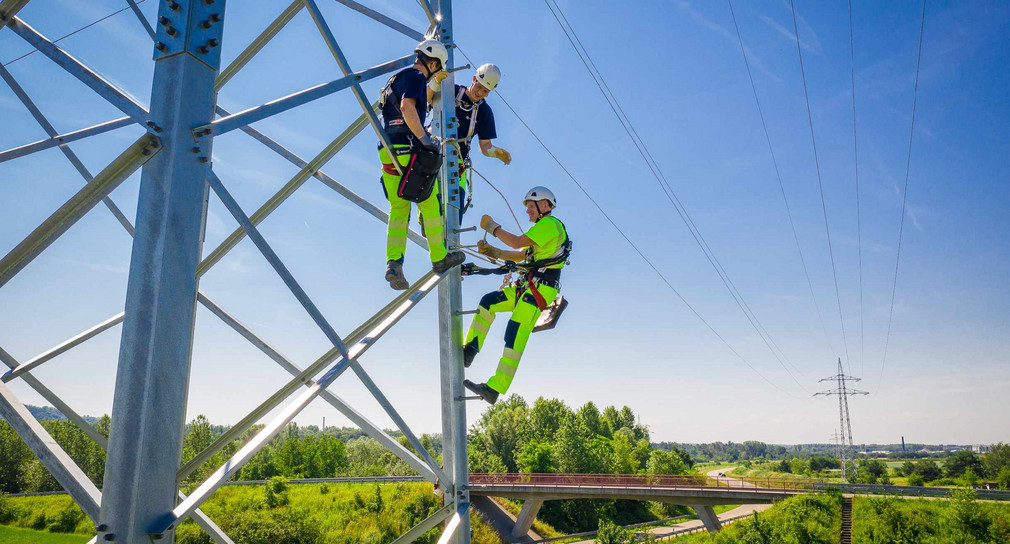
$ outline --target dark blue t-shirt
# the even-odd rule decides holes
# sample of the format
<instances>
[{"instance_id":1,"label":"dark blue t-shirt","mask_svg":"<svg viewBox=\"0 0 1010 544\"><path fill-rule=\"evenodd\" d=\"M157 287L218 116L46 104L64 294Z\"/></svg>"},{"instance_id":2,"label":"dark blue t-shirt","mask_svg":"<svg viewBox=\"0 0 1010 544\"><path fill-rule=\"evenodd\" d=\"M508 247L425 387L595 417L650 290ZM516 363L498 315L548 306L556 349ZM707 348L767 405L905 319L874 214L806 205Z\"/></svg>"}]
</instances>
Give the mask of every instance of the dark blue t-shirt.
<instances>
[{"instance_id":1,"label":"dark blue t-shirt","mask_svg":"<svg viewBox=\"0 0 1010 544\"><path fill-rule=\"evenodd\" d=\"M419 121L424 125L427 107L427 82L425 77L420 71L413 67L408 67L393 76L391 85L392 93L388 98L382 110L384 128L393 144L408 144L412 133L403 120L403 116L400 110L400 101L405 98L412 98L416 100L415 106Z\"/></svg>"},{"instance_id":2,"label":"dark blue t-shirt","mask_svg":"<svg viewBox=\"0 0 1010 544\"><path fill-rule=\"evenodd\" d=\"M496 138L496 131L494 118L492 110L485 100L481 100L477 108L477 113L473 133L479 140L490 140ZM456 106L456 114L458 121L458 136L461 140L467 136L471 124L474 104L464 91ZM470 139L465 142L460 142L461 159L467 159L470 149ZM460 96L460 91L467 88L461 85L455 85L456 96Z\"/></svg>"}]
</instances>

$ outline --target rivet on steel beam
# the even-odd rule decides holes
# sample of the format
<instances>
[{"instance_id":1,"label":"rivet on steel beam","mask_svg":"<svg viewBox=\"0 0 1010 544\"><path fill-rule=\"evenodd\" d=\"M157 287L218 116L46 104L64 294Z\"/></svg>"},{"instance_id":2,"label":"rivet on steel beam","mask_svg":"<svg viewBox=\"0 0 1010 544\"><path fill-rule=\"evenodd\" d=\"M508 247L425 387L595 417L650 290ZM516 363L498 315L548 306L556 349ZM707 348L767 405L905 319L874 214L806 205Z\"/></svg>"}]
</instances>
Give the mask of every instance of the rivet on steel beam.
<instances>
[{"instance_id":1,"label":"rivet on steel beam","mask_svg":"<svg viewBox=\"0 0 1010 544\"><path fill-rule=\"evenodd\" d=\"M159 16L158 21L161 25L165 26L169 25L170 21L167 17L163 16Z\"/></svg>"},{"instance_id":2,"label":"rivet on steel beam","mask_svg":"<svg viewBox=\"0 0 1010 544\"><path fill-rule=\"evenodd\" d=\"M104 532L108 530L108 526L105 524L100 524L96 526L96 531L99 532Z\"/></svg>"},{"instance_id":3,"label":"rivet on steel beam","mask_svg":"<svg viewBox=\"0 0 1010 544\"><path fill-rule=\"evenodd\" d=\"M198 161L201 163L205 163L209 162L209 158L204 156L203 157L199 157Z\"/></svg>"},{"instance_id":4,"label":"rivet on steel beam","mask_svg":"<svg viewBox=\"0 0 1010 544\"><path fill-rule=\"evenodd\" d=\"M193 147L191 150L191 152L195 154L200 152L202 148L198 147Z\"/></svg>"},{"instance_id":5,"label":"rivet on steel beam","mask_svg":"<svg viewBox=\"0 0 1010 544\"><path fill-rule=\"evenodd\" d=\"M170 1L167 6L173 11L178 11L182 8L181 7L179 3L174 1Z\"/></svg>"},{"instance_id":6,"label":"rivet on steel beam","mask_svg":"<svg viewBox=\"0 0 1010 544\"><path fill-rule=\"evenodd\" d=\"M212 38L208 40L207 45L212 48L217 47L220 43L218 39L214 38Z\"/></svg>"},{"instance_id":7,"label":"rivet on steel beam","mask_svg":"<svg viewBox=\"0 0 1010 544\"><path fill-rule=\"evenodd\" d=\"M163 51L167 49L167 45L160 41L155 44L155 48L159 50L159 51Z\"/></svg>"},{"instance_id":8,"label":"rivet on steel beam","mask_svg":"<svg viewBox=\"0 0 1010 544\"><path fill-rule=\"evenodd\" d=\"M200 54L206 54L209 52L209 48L206 46L199 46L196 51Z\"/></svg>"},{"instance_id":9,"label":"rivet on steel beam","mask_svg":"<svg viewBox=\"0 0 1010 544\"><path fill-rule=\"evenodd\" d=\"M161 133L162 131L161 127L157 126L154 122L149 120L145 124L157 133Z\"/></svg>"},{"instance_id":10,"label":"rivet on steel beam","mask_svg":"<svg viewBox=\"0 0 1010 544\"><path fill-rule=\"evenodd\" d=\"M209 5L210 5L214 3L214 0L204 0L204 4Z\"/></svg>"},{"instance_id":11,"label":"rivet on steel beam","mask_svg":"<svg viewBox=\"0 0 1010 544\"><path fill-rule=\"evenodd\" d=\"M166 28L166 32L169 36L174 37L178 35L178 31L174 27L170 26Z\"/></svg>"},{"instance_id":12,"label":"rivet on steel beam","mask_svg":"<svg viewBox=\"0 0 1010 544\"><path fill-rule=\"evenodd\" d=\"M222 21L221 20L221 15L217 13L215 13L210 15L209 20L214 23Z\"/></svg>"},{"instance_id":13,"label":"rivet on steel beam","mask_svg":"<svg viewBox=\"0 0 1010 544\"><path fill-rule=\"evenodd\" d=\"M115 535L110 533L111 534L106 534L103 536L103 540L108 541L114 541L115 539Z\"/></svg>"},{"instance_id":14,"label":"rivet on steel beam","mask_svg":"<svg viewBox=\"0 0 1010 544\"><path fill-rule=\"evenodd\" d=\"M145 147L141 149L141 154L145 156L149 156L151 153L150 149L146 147Z\"/></svg>"}]
</instances>

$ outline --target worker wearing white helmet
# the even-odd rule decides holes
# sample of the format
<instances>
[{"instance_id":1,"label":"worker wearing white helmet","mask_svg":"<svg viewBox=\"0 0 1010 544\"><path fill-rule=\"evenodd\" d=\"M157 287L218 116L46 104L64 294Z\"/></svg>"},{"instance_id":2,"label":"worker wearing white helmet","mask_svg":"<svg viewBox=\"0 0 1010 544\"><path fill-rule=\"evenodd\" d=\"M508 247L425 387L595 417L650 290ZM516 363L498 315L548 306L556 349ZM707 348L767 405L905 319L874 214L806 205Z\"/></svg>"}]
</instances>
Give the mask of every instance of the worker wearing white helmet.
<instances>
[{"instance_id":1,"label":"worker wearing white helmet","mask_svg":"<svg viewBox=\"0 0 1010 544\"><path fill-rule=\"evenodd\" d=\"M486 383L475 383L465 379L464 385L489 403L494 404L500 394L506 393L511 384L531 333L541 314L555 299L559 293L561 269L565 266L571 251L571 243L564 224L552 215L557 203L555 196L549 189L538 185L527 192L524 203L529 221L535 224L523 234L510 234L488 215L481 216L480 226L487 232L513 249L503 250L482 241L478 241L478 252L494 259L502 259L517 263L517 269L523 272L518 281L513 284L483 296L464 340L464 366L469 367L482 347L497 312L512 312L505 330L504 349L495 373Z\"/></svg>"},{"instance_id":2,"label":"worker wearing white helmet","mask_svg":"<svg viewBox=\"0 0 1010 544\"><path fill-rule=\"evenodd\" d=\"M416 59L413 65L393 75L387 82L381 93L380 100L384 130L391 144L393 153L402 170L408 164L411 147L417 145L438 149L424 125L428 101L426 85L429 81L440 81L446 77L445 67L448 60L448 53L444 45L436 39L423 40L415 49ZM389 152L379 143L379 154L382 165L382 186L390 205L387 235L387 266L385 278L393 289L404 291L409 285L402 271L412 201L398 197L398 189L401 177ZM464 261L462 252L449 253L444 245L442 210L437 186L426 199L418 204L427 236L429 252L433 270L442 273Z\"/></svg>"},{"instance_id":3,"label":"worker wearing white helmet","mask_svg":"<svg viewBox=\"0 0 1010 544\"><path fill-rule=\"evenodd\" d=\"M511 162L511 155L507 150L495 147L491 141L497 137L494 115L490 105L485 102L485 98L495 89L501 78L501 71L496 65L488 63L478 67L470 86L455 85L456 116L458 121L458 135L460 151L460 192L458 202L461 220L466 208L466 195L468 188L471 140L476 136L481 153L486 156L498 159L507 165ZM434 93L439 90L439 83L431 82L429 86L429 98L433 98Z\"/></svg>"}]
</instances>

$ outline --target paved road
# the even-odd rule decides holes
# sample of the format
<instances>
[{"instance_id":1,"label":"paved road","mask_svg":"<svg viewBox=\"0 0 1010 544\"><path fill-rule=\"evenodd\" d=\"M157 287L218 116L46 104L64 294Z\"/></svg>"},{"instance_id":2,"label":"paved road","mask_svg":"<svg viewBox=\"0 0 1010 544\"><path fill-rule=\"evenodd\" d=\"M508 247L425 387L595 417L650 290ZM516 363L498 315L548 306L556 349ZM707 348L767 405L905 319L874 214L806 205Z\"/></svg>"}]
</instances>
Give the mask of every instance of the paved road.
<instances>
[{"instance_id":1,"label":"paved road","mask_svg":"<svg viewBox=\"0 0 1010 544\"><path fill-rule=\"evenodd\" d=\"M688 530L702 528L704 523L700 520L693 520L674 525L638 530L634 532L649 532L658 539L668 538ZM766 510L774 506L770 504L753 504L751 505L744 505L725 512L718 516L721 521ZM725 474L737 467L730 467L728 468L718 469L708 472L706 476L713 477L719 477L721 473ZM757 487L752 484L743 481L739 481L741 487ZM590 544L595 541L591 539L575 543L578 544Z\"/></svg>"}]
</instances>

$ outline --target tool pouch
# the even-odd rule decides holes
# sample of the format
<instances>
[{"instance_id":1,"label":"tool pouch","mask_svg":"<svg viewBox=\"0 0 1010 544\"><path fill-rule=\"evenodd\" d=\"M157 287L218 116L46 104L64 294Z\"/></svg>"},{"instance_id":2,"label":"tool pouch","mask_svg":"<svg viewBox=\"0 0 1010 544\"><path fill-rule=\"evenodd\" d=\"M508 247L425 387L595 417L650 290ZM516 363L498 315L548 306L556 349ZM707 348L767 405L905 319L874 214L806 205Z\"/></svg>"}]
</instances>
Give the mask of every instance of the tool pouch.
<instances>
[{"instance_id":1,"label":"tool pouch","mask_svg":"<svg viewBox=\"0 0 1010 544\"><path fill-rule=\"evenodd\" d=\"M435 184L437 180L442 161L442 154L438 151L422 146L416 146L411 149L409 160L402 174L396 195L403 199L419 203L428 199L432 193Z\"/></svg>"}]
</instances>

